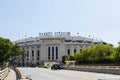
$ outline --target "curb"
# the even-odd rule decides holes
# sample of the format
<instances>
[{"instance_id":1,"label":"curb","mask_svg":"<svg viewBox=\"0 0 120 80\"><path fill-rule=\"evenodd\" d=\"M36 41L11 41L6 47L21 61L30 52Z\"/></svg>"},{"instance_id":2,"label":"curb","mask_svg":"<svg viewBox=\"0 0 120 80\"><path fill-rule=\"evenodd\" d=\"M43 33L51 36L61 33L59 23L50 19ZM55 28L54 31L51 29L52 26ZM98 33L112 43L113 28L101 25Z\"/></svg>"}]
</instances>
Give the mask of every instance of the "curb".
<instances>
[{"instance_id":1,"label":"curb","mask_svg":"<svg viewBox=\"0 0 120 80\"><path fill-rule=\"evenodd\" d=\"M29 80L31 79L27 79L27 78L23 73L22 71L17 68L14 68L14 71L15 69L17 76L18 74L18 79L21 80Z\"/></svg>"}]
</instances>

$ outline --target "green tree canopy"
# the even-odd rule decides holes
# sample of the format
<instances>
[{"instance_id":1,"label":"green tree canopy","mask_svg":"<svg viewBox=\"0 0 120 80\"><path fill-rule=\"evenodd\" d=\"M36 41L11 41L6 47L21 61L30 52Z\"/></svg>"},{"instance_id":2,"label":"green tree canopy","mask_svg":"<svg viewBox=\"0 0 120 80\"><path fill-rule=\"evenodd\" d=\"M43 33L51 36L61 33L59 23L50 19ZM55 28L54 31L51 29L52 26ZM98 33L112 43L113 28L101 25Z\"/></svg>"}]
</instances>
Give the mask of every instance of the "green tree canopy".
<instances>
[{"instance_id":1,"label":"green tree canopy","mask_svg":"<svg viewBox=\"0 0 120 80\"><path fill-rule=\"evenodd\" d=\"M100 44L102 45L96 45L89 48L87 48L78 53L74 55L74 57L77 63L104 63L111 62L111 58L110 57L111 55L114 51L113 47L109 45L104 45Z\"/></svg>"},{"instance_id":2,"label":"green tree canopy","mask_svg":"<svg viewBox=\"0 0 120 80\"><path fill-rule=\"evenodd\" d=\"M114 48L114 52L112 53L110 57L113 61L115 63L120 63L120 45L116 48Z\"/></svg>"},{"instance_id":3,"label":"green tree canopy","mask_svg":"<svg viewBox=\"0 0 120 80\"><path fill-rule=\"evenodd\" d=\"M10 57L12 59L14 59L18 56L24 54L23 50L17 45L12 43L9 39L7 39L0 37L0 63L2 64L4 62L10 61Z\"/></svg>"}]
</instances>

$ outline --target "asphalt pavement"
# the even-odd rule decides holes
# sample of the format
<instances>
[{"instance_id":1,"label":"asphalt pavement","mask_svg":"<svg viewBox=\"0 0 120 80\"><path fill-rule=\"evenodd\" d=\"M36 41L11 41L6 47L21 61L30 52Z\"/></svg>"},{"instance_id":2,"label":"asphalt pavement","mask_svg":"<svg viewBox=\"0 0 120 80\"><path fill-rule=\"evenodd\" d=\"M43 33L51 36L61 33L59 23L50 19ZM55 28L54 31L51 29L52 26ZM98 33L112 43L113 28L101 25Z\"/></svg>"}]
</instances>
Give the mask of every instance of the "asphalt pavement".
<instances>
[{"instance_id":1,"label":"asphalt pavement","mask_svg":"<svg viewBox=\"0 0 120 80\"><path fill-rule=\"evenodd\" d=\"M107 74L99 73L85 72L79 71L65 70L54 70L42 68L19 68L25 75L33 80L120 80L120 75L115 75Z\"/></svg>"},{"instance_id":2,"label":"asphalt pavement","mask_svg":"<svg viewBox=\"0 0 120 80\"><path fill-rule=\"evenodd\" d=\"M8 75L5 79L6 80L16 80L17 78L16 79L16 74L14 70L12 69L10 69L10 71Z\"/></svg>"}]
</instances>

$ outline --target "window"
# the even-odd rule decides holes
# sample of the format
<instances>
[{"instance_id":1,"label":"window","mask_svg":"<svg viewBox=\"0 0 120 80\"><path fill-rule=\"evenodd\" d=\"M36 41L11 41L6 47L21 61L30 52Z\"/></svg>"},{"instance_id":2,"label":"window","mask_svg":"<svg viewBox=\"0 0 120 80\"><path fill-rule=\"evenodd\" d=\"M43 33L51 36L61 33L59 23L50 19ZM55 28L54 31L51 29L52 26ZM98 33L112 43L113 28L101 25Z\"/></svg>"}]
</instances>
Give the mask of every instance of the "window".
<instances>
[{"instance_id":1,"label":"window","mask_svg":"<svg viewBox=\"0 0 120 80\"><path fill-rule=\"evenodd\" d=\"M74 49L74 53L76 53L76 49Z\"/></svg>"},{"instance_id":2,"label":"window","mask_svg":"<svg viewBox=\"0 0 120 80\"><path fill-rule=\"evenodd\" d=\"M39 57L36 59L39 60Z\"/></svg>"},{"instance_id":3,"label":"window","mask_svg":"<svg viewBox=\"0 0 120 80\"><path fill-rule=\"evenodd\" d=\"M50 47L48 47L48 58L50 61Z\"/></svg>"},{"instance_id":4,"label":"window","mask_svg":"<svg viewBox=\"0 0 120 80\"><path fill-rule=\"evenodd\" d=\"M34 57L34 50L32 50L32 57Z\"/></svg>"},{"instance_id":5,"label":"window","mask_svg":"<svg viewBox=\"0 0 120 80\"><path fill-rule=\"evenodd\" d=\"M52 47L52 60L54 60L54 47Z\"/></svg>"},{"instance_id":6,"label":"window","mask_svg":"<svg viewBox=\"0 0 120 80\"><path fill-rule=\"evenodd\" d=\"M70 49L67 50L68 55L70 55Z\"/></svg>"},{"instance_id":7,"label":"window","mask_svg":"<svg viewBox=\"0 0 120 80\"><path fill-rule=\"evenodd\" d=\"M58 47L56 47L56 59L58 59Z\"/></svg>"},{"instance_id":8,"label":"window","mask_svg":"<svg viewBox=\"0 0 120 80\"><path fill-rule=\"evenodd\" d=\"M39 51L38 49L37 52L37 60L39 60L39 55L40 57Z\"/></svg>"},{"instance_id":9,"label":"window","mask_svg":"<svg viewBox=\"0 0 120 80\"><path fill-rule=\"evenodd\" d=\"M39 58L39 50L37 50L37 55Z\"/></svg>"},{"instance_id":10,"label":"window","mask_svg":"<svg viewBox=\"0 0 120 80\"><path fill-rule=\"evenodd\" d=\"M35 40L38 41L39 43L39 40Z\"/></svg>"},{"instance_id":11,"label":"window","mask_svg":"<svg viewBox=\"0 0 120 80\"><path fill-rule=\"evenodd\" d=\"M82 51L82 49L79 50Z\"/></svg>"}]
</instances>

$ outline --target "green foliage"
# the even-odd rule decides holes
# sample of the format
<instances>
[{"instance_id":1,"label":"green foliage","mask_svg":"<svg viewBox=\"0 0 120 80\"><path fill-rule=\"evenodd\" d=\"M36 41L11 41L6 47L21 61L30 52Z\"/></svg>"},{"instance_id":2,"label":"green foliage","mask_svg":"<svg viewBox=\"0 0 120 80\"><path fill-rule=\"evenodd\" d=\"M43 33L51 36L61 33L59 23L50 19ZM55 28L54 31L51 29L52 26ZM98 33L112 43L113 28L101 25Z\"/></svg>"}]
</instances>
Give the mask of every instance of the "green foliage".
<instances>
[{"instance_id":1,"label":"green foliage","mask_svg":"<svg viewBox=\"0 0 120 80\"><path fill-rule=\"evenodd\" d=\"M18 56L24 53L22 49L17 45L12 43L9 39L7 39L0 37L0 64L4 63L2 62L6 62L10 61L10 58L12 60L16 58Z\"/></svg>"},{"instance_id":2,"label":"green foliage","mask_svg":"<svg viewBox=\"0 0 120 80\"><path fill-rule=\"evenodd\" d=\"M65 61L68 60L75 60L73 56L69 55L66 56L65 54L63 57L62 55L62 64L63 62L65 65Z\"/></svg>"},{"instance_id":3,"label":"green foliage","mask_svg":"<svg viewBox=\"0 0 120 80\"><path fill-rule=\"evenodd\" d=\"M62 56L62 63L64 63L65 65L66 56L64 56L66 55Z\"/></svg>"},{"instance_id":4,"label":"green foliage","mask_svg":"<svg viewBox=\"0 0 120 80\"><path fill-rule=\"evenodd\" d=\"M114 56L113 58L114 54L113 56L114 52L114 48L112 46L108 45L97 45L93 46L89 48L85 49L80 52L75 54L74 57L76 61L77 64L84 63L111 63L112 61L113 59L114 61Z\"/></svg>"},{"instance_id":5,"label":"green foliage","mask_svg":"<svg viewBox=\"0 0 120 80\"><path fill-rule=\"evenodd\" d=\"M69 60L75 60L73 56L70 55L69 58Z\"/></svg>"},{"instance_id":6,"label":"green foliage","mask_svg":"<svg viewBox=\"0 0 120 80\"><path fill-rule=\"evenodd\" d=\"M113 61L113 62L118 63L120 63L120 46L116 48L115 47L114 52L110 57Z\"/></svg>"}]
</instances>

